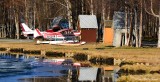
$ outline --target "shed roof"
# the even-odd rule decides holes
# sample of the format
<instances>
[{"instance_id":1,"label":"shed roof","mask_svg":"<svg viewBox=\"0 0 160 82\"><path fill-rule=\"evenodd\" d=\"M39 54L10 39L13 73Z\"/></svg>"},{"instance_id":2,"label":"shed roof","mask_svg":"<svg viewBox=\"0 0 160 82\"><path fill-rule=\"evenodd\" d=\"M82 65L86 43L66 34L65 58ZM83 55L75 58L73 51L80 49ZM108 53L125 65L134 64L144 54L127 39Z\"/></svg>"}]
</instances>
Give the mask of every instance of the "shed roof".
<instances>
[{"instance_id":1,"label":"shed roof","mask_svg":"<svg viewBox=\"0 0 160 82\"><path fill-rule=\"evenodd\" d=\"M95 81L96 80L98 68L94 67L80 67L80 72L78 80L81 81L89 81L90 80L91 81Z\"/></svg>"},{"instance_id":2,"label":"shed roof","mask_svg":"<svg viewBox=\"0 0 160 82\"><path fill-rule=\"evenodd\" d=\"M95 15L79 15L80 28L98 28L97 19Z\"/></svg>"}]
</instances>

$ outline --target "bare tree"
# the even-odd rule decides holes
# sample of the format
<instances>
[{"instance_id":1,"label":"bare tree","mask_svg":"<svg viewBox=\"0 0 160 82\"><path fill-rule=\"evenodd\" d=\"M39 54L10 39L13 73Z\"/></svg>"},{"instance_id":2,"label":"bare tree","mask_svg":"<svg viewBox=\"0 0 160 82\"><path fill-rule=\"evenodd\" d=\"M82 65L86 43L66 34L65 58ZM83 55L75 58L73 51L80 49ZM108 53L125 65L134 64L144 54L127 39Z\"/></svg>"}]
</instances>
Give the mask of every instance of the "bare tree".
<instances>
[{"instance_id":1,"label":"bare tree","mask_svg":"<svg viewBox=\"0 0 160 82\"><path fill-rule=\"evenodd\" d=\"M69 28L73 28L72 25L72 17L71 13L72 15L71 6L71 2L69 0L65 0L65 2L67 6L67 14L69 22Z\"/></svg>"},{"instance_id":2,"label":"bare tree","mask_svg":"<svg viewBox=\"0 0 160 82\"><path fill-rule=\"evenodd\" d=\"M160 48L160 8L160 4L159 6L160 2L159 1L155 1L155 0L154 1L158 3L157 7L159 8L159 9L156 10L159 11L159 15L157 14L155 14L153 7L153 1L154 0L150 0L150 11L146 10L148 9L146 6L147 5L145 0L145 10L148 14L149 14L155 17L159 18L159 24L158 31L159 29L158 34L158 42L157 47Z\"/></svg>"},{"instance_id":3,"label":"bare tree","mask_svg":"<svg viewBox=\"0 0 160 82\"><path fill-rule=\"evenodd\" d=\"M140 9L140 21L139 34L139 47L143 46L142 45L142 35L143 23L143 0L140 0L140 6L141 4Z\"/></svg>"}]
</instances>

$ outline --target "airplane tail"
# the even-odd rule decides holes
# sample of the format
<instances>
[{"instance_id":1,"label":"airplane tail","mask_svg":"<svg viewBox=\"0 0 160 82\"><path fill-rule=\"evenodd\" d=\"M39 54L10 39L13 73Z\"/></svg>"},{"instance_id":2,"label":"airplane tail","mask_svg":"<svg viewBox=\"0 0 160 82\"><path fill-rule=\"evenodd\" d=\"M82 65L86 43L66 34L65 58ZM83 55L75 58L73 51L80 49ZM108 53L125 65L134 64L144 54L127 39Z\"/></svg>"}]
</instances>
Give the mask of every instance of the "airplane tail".
<instances>
[{"instance_id":1,"label":"airplane tail","mask_svg":"<svg viewBox=\"0 0 160 82\"><path fill-rule=\"evenodd\" d=\"M25 32L29 32L34 31L28 27L25 23L21 23L22 31Z\"/></svg>"},{"instance_id":2,"label":"airplane tail","mask_svg":"<svg viewBox=\"0 0 160 82\"><path fill-rule=\"evenodd\" d=\"M34 38L36 38L42 36L43 36L40 31L39 29L35 29L34 32Z\"/></svg>"}]
</instances>

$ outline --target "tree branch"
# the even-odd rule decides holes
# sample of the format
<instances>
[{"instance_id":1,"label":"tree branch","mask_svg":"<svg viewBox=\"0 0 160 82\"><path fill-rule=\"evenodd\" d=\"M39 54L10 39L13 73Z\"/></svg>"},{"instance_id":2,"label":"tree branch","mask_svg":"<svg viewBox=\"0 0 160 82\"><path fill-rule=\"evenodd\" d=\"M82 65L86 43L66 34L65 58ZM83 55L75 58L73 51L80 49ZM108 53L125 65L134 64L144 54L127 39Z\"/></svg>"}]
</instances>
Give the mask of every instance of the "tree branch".
<instances>
[{"instance_id":1,"label":"tree branch","mask_svg":"<svg viewBox=\"0 0 160 82\"><path fill-rule=\"evenodd\" d=\"M160 16L158 15L156 15L153 11L153 9L152 0L151 1L151 12L148 11L146 7L146 3L145 0L144 1L144 7L146 8L144 8L147 13L153 16L158 17Z\"/></svg>"},{"instance_id":2,"label":"tree branch","mask_svg":"<svg viewBox=\"0 0 160 82\"><path fill-rule=\"evenodd\" d=\"M151 12L155 17L159 17L159 15L156 15L153 10L153 1L151 0Z\"/></svg>"},{"instance_id":3,"label":"tree branch","mask_svg":"<svg viewBox=\"0 0 160 82\"><path fill-rule=\"evenodd\" d=\"M49 0L47 1L52 1L54 2L49 4L57 3L67 8L68 7L64 4L58 1L54 0Z\"/></svg>"}]
</instances>

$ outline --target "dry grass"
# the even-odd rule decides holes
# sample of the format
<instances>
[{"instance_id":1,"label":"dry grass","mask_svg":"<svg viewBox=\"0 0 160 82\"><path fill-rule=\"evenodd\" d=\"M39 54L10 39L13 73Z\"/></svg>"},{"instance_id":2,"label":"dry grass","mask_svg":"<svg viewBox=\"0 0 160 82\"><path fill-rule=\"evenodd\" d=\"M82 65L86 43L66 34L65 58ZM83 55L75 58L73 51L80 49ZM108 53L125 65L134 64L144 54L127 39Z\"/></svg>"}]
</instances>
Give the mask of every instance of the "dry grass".
<instances>
[{"instance_id":1,"label":"dry grass","mask_svg":"<svg viewBox=\"0 0 160 82\"><path fill-rule=\"evenodd\" d=\"M136 75L122 76L120 77L117 82L160 82L160 75L158 74L148 74L144 75Z\"/></svg>"},{"instance_id":2,"label":"dry grass","mask_svg":"<svg viewBox=\"0 0 160 82\"><path fill-rule=\"evenodd\" d=\"M116 48L108 47L105 45L101 43L88 43L84 45L80 46L60 46L45 44L36 45L34 42L25 43L1 42L0 47L1 48L23 48L26 50L41 50L50 51L65 52L82 53L84 53L91 56L96 57L103 57L101 58L112 57L118 59L125 59L126 62L134 62L151 63L155 65L144 66L146 65L131 65L133 66L127 65L124 66L120 69L124 69L135 70L142 69L150 72L151 71L159 70L160 68L160 52L159 54L160 49L156 48L136 48L128 47ZM118 82L160 82L160 74L156 74L152 75L153 74L149 74L145 75L135 75L123 76L118 79ZM152 67L153 66L155 67Z\"/></svg>"},{"instance_id":3,"label":"dry grass","mask_svg":"<svg viewBox=\"0 0 160 82\"><path fill-rule=\"evenodd\" d=\"M9 42L1 42L0 48L1 47L3 47L8 48L6 47L15 48L24 48L26 50L41 50L50 51L67 52L84 53L85 53L92 56L97 56L108 57L112 57L120 59L125 59L125 61L141 62L145 62L154 63L156 64L160 62L160 55L159 53L160 49L156 48L133 48L129 47L115 48L108 47L105 45L101 43L88 43L84 45L80 46L60 46L45 44L36 45L34 42L25 43L21 43L15 42L17 43L11 42L13 43ZM88 50L85 50L86 49Z\"/></svg>"},{"instance_id":4,"label":"dry grass","mask_svg":"<svg viewBox=\"0 0 160 82\"><path fill-rule=\"evenodd\" d=\"M128 71L132 71L132 73L139 73L140 71L140 70L144 72L146 74L153 73L153 72L157 73L155 72L160 72L160 66L159 65L155 66L151 66L141 65L125 65L121 67L122 70L130 72Z\"/></svg>"}]
</instances>

